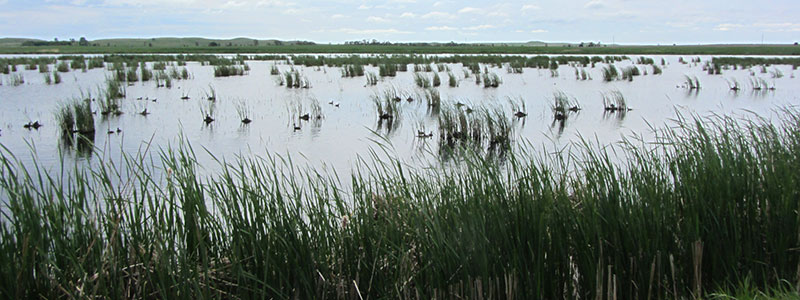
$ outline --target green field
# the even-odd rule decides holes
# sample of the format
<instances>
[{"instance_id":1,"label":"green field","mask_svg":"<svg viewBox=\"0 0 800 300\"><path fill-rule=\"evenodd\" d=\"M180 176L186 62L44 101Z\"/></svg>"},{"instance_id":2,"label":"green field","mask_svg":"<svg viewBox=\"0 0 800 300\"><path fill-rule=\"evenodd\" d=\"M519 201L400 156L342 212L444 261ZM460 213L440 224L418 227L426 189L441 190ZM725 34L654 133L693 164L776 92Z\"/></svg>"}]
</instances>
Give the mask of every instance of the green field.
<instances>
[{"instance_id":1,"label":"green field","mask_svg":"<svg viewBox=\"0 0 800 300\"><path fill-rule=\"evenodd\" d=\"M0 39L0 54L88 54L111 53L395 53L442 54L446 53L467 54L639 54L718 55L800 55L800 45L687 45L665 46L646 45L638 46L622 46L618 45L597 47L580 47L576 44L532 42L524 43L462 44L451 44L433 43L425 45L416 44L400 45L384 45L306 44L309 42L266 40L256 40L244 38L225 39L182 38L124 39L109 39L89 41L82 46L76 41L72 45L44 46L22 46L23 42L32 41L28 39Z\"/></svg>"}]
</instances>

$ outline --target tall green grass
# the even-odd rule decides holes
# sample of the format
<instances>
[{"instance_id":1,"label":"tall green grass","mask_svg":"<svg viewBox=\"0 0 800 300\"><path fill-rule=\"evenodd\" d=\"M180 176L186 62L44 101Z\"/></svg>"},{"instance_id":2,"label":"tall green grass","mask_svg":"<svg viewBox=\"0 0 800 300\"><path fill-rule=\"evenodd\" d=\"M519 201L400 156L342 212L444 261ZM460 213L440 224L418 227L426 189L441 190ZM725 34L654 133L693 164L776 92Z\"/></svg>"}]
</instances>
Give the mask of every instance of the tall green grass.
<instances>
[{"instance_id":1,"label":"tall green grass","mask_svg":"<svg viewBox=\"0 0 800 300\"><path fill-rule=\"evenodd\" d=\"M658 144L631 141L612 150L586 149L569 154L536 154L522 150L510 153L503 165L466 152L455 167L413 168L396 160L364 159L346 187L337 177L294 166L290 158L249 156L202 167L188 144L162 149L152 161L149 153L126 154L118 167L101 157L90 167L65 163L55 170L20 160L5 147L0 152L0 188L4 201L0 239L0 294L10 298L111 298L374 299L379 298L668 299L704 297L749 278L754 288L764 290L787 281L793 287L800 258L800 200L800 120L796 111L786 111L782 120L743 122L724 117L708 119L682 119L668 129L658 130ZM203 176L201 170L214 170Z\"/></svg>"}]
</instances>

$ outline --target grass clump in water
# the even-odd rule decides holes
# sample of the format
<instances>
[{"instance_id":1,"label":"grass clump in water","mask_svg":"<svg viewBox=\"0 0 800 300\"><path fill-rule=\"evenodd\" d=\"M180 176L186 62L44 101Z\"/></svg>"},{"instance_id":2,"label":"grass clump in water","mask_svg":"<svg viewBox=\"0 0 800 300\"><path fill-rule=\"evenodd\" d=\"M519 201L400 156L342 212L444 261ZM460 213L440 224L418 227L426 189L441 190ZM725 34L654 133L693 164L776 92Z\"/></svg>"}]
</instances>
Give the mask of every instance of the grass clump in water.
<instances>
[{"instance_id":1,"label":"grass clump in water","mask_svg":"<svg viewBox=\"0 0 800 300\"><path fill-rule=\"evenodd\" d=\"M608 82L616 80L619 76L619 74L617 69L614 64L610 64L605 66L602 68L603 81Z\"/></svg>"}]
</instances>

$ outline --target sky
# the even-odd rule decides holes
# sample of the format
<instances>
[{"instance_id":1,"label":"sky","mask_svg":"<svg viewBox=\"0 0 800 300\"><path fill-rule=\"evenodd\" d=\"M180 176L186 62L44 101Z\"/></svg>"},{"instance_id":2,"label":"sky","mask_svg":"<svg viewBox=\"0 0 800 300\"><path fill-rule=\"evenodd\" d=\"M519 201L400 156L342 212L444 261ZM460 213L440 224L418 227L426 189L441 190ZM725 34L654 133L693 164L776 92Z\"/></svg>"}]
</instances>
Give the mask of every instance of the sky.
<instances>
[{"instance_id":1,"label":"sky","mask_svg":"<svg viewBox=\"0 0 800 300\"><path fill-rule=\"evenodd\" d=\"M363 39L398 42L513 42L536 41L559 42L593 42L625 44L667 44L748 43L792 43L800 41L800 0L615 0L461 1L381 0L377 1L351 0L319 1L285 0L0 0L0 37L28 37L49 40L85 37L90 40L106 38L197 37L222 38L246 37L262 39L305 40L320 43L338 43Z\"/></svg>"}]
</instances>

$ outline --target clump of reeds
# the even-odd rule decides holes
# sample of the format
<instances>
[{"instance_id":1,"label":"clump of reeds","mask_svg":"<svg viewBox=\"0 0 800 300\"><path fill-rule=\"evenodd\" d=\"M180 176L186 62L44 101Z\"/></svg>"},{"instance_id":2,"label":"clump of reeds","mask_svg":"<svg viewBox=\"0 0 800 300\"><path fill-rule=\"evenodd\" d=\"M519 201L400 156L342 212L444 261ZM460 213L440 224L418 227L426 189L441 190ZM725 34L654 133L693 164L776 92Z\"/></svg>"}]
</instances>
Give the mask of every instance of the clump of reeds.
<instances>
[{"instance_id":1,"label":"clump of reeds","mask_svg":"<svg viewBox=\"0 0 800 300\"><path fill-rule=\"evenodd\" d=\"M363 65L359 64L354 64L356 65L346 65L342 67L342 77L357 77L364 76L364 70Z\"/></svg>"},{"instance_id":2,"label":"clump of reeds","mask_svg":"<svg viewBox=\"0 0 800 300\"><path fill-rule=\"evenodd\" d=\"M484 72L482 75L482 79L484 87L485 88L497 88L502 82L501 78L496 73L492 72ZM478 83L477 79L476 78L476 83Z\"/></svg>"},{"instance_id":3,"label":"clump of reeds","mask_svg":"<svg viewBox=\"0 0 800 300\"><path fill-rule=\"evenodd\" d=\"M738 92L741 88L741 87L738 81L734 78L733 78L729 80L725 80L728 82L729 87L731 91Z\"/></svg>"},{"instance_id":4,"label":"clump of reeds","mask_svg":"<svg viewBox=\"0 0 800 300\"><path fill-rule=\"evenodd\" d=\"M93 114L91 108L91 100L89 96L84 99L75 99L70 102L63 104L57 109L55 118L60 129L63 134L70 135L74 133L87 134L94 133L95 131Z\"/></svg>"},{"instance_id":5,"label":"clump of reeds","mask_svg":"<svg viewBox=\"0 0 800 300\"><path fill-rule=\"evenodd\" d=\"M126 82L130 85L139 80L139 76L137 71L138 67L134 64L133 66L127 68L125 74L125 78Z\"/></svg>"},{"instance_id":6,"label":"clump of reeds","mask_svg":"<svg viewBox=\"0 0 800 300\"><path fill-rule=\"evenodd\" d=\"M429 88L425 90L424 96L428 107L429 112L434 113L439 113L442 103L441 97L439 92L437 89Z\"/></svg>"},{"instance_id":7,"label":"clump of reeds","mask_svg":"<svg viewBox=\"0 0 800 300\"><path fill-rule=\"evenodd\" d=\"M624 113L632 109L627 105L626 99L623 94L618 90L602 93L602 99L605 112L610 112L612 113L617 112Z\"/></svg>"},{"instance_id":8,"label":"clump of reeds","mask_svg":"<svg viewBox=\"0 0 800 300\"><path fill-rule=\"evenodd\" d=\"M273 75L280 75L280 72L278 66L274 64L272 64L270 70L270 74Z\"/></svg>"},{"instance_id":9,"label":"clump of reeds","mask_svg":"<svg viewBox=\"0 0 800 300\"><path fill-rule=\"evenodd\" d=\"M772 78L781 78L784 76L782 71L776 67L773 67L769 72Z\"/></svg>"},{"instance_id":10,"label":"clump of reeds","mask_svg":"<svg viewBox=\"0 0 800 300\"><path fill-rule=\"evenodd\" d=\"M281 85L285 85L288 88L310 88L310 84L307 78L303 75L297 70L293 68L289 70L285 71L283 76L281 78Z\"/></svg>"},{"instance_id":11,"label":"clump of reeds","mask_svg":"<svg viewBox=\"0 0 800 300\"><path fill-rule=\"evenodd\" d=\"M602 69L603 80L607 82L613 81L617 79L619 75L617 68L612 64L610 64L605 66Z\"/></svg>"},{"instance_id":12,"label":"clump of reeds","mask_svg":"<svg viewBox=\"0 0 800 300\"><path fill-rule=\"evenodd\" d=\"M382 77L395 77L398 70L398 65L394 64L380 64L379 67L379 75Z\"/></svg>"},{"instance_id":13,"label":"clump of reeds","mask_svg":"<svg viewBox=\"0 0 800 300\"><path fill-rule=\"evenodd\" d=\"M630 67L623 68L622 74L622 78L623 80L632 81L634 76L639 76L640 74L638 67L634 66L628 66Z\"/></svg>"},{"instance_id":14,"label":"clump of reeds","mask_svg":"<svg viewBox=\"0 0 800 300\"><path fill-rule=\"evenodd\" d=\"M52 79L51 75L49 73L45 73L44 75L43 73L45 83L48 85L51 85L53 80Z\"/></svg>"},{"instance_id":15,"label":"clump of reeds","mask_svg":"<svg viewBox=\"0 0 800 300\"><path fill-rule=\"evenodd\" d=\"M431 81L431 79L425 74L419 72L415 72L413 76L415 84L419 87L422 88L428 88L432 86Z\"/></svg>"},{"instance_id":16,"label":"clump of reeds","mask_svg":"<svg viewBox=\"0 0 800 300\"><path fill-rule=\"evenodd\" d=\"M90 58L88 61L88 69L100 68L104 68L105 67L105 63L103 58L101 57L93 57L95 58Z\"/></svg>"},{"instance_id":17,"label":"clump of reeds","mask_svg":"<svg viewBox=\"0 0 800 300\"><path fill-rule=\"evenodd\" d=\"M685 79L685 84L684 86L690 90L700 89L700 83L698 77L696 76L691 77L687 75L684 75Z\"/></svg>"},{"instance_id":18,"label":"clump of reeds","mask_svg":"<svg viewBox=\"0 0 800 300\"><path fill-rule=\"evenodd\" d=\"M522 118L526 117L528 113L527 112L526 105L524 100L522 97L514 98L510 97L509 96L508 101L513 112L513 115L518 118Z\"/></svg>"},{"instance_id":19,"label":"clump of reeds","mask_svg":"<svg viewBox=\"0 0 800 300\"><path fill-rule=\"evenodd\" d=\"M59 72L69 72L70 70L69 65L64 61L60 61L56 66L56 70Z\"/></svg>"},{"instance_id":20,"label":"clump of reeds","mask_svg":"<svg viewBox=\"0 0 800 300\"><path fill-rule=\"evenodd\" d=\"M214 76L217 77L242 76L245 75L246 70L243 66L239 65L215 65L214 68Z\"/></svg>"},{"instance_id":21,"label":"clump of reeds","mask_svg":"<svg viewBox=\"0 0 800 300\"><path fill-rule=\"evenodd\" d=\"M54 84L58 84L62 82L61 75L57 72L53 72L52 76L53 78L53 82Z\"/></svg>"},{"instance_id":22,"label":"clump of reeds","mask_svg":"<svg viewBox=\"0 0 800 300\"><path fill-rule=\"evenodd\" d=\"M511 142L512 127L508 118L498 109L491 109L482 107L478 108L470 108L463 105L448 105L443 107L438 115L439 127L439 140L442 147L452 148L456 146L465 146L472 149L480 149L484 147L492 150L496 149L503 150L509 149Z\"/></svg>"},{"instance_id":23,"label":"clump of reeds","mask_svg":"<svg viewBox=\"0 0 800 300\"><path fill-rule=\"evenodd\" d=\"M440 77L438 73L434 72L432 79L432 86L434 87L438 87L441 85L441 81Z\"/></svg>"},{"instance_id":24,"label":"clump of reeds","mask_svg":"<svg viewBox=\"0 0 800 300\"><path fill-rule=\"evenodd\" d=\"M391 121L399 118L400 109L402 100L399 95L394 88L384 90L382 94L377 94L372 96L373 102L374 103L378 119L381 120L387 120Z\"/></svg>"},{"instance_id":25,"label":"clump of reeds","mask_svg":"<svg viewBox=\"0 0 800 300\"><path fill-rule=\"evenodd\" d=\"M451 72L448 72L448 78L449 86L452 87L457 87L458 85L458 80L456 76Z\"/></svg>"},{"instance_id":26,"label":"clump of reeds","mask_svg":"<svg viewBox=\"0 0 800 300\"><path fill-rule=\"evenodd\" d=\"M662 74L662 68L656 65L652 65L653 69L652 74L654 75L658 75Z\"/></svg>"},{"instance_id":27,"label":"clump of reeds","mask_svg":"<svg viewBox=\"0 0 800 300\"><path fill-rule=\"evenodd\" d=\"M567 119L570 113L578 112L581 108L576 98L568 96L565 92L559 91L554 93L553 102L551 108L554 114L554 120L562 120Z\"/></svg>"},{"instance_id":28,"label":"clump of reeds","mask_svg":"<svg viewBox=\"0 0 800 300\"><path fill-rule=\"evenodd\" d=\"M24 76L21 74L13 74L9 77L11 85L16 86L17 86L21 85L25 83Z\"/></svg>"},{"instance_id":29,"label":"clump of reeds","mask_svg":"<svg viewBox=\"0 0 800 300\"><path fill-rule=\"evenodd\" d=\"M153 63L152 68L154 70L166 71L167 63L162 61L157 61Z\"/></svg>"},{"instance_id":30,"label":"clump of reeds","mask_svg":"<svg viewBox=\"0 0 800 300\"><path fill-rule=\"evenodd\" d=\"M143 61L140 66L141 71L141 75L140 77L142 82L146 82L150 80L153 76L153 74L152 70L148 69L146 64Z\"/></svg>"},{"instance_id":31,"label":"clump of reeds","mask_svg":"<svg viewBox=\"0 0 800 300\"><path fill-rule=\"evenodd\" d=\"M244 100L243 100L236 102L236 108L237 114L242 124L247 125L251 123L252 121L250 117L252 113L252 109L248 106Z\"/></svg>"},{"instance_id":32,"label":"clump of reeds","mask_svg":"<svg viewBox=\"0 0 800 300\"><path fill-rule=\"evenodd\" d=\"M507 72L511 74L519 74L523 73L524 64L520 61L516 61L509 63L507 66Z\"/></svg>"},{"instance_id":33,"label":"clump of reeds","mask_svg":"<svg viewBox=\"0 0 800 300\"><path fill-rule=\"evenodd\" d=\"M377 85L378 81L378 75L377 75L373 72L367 72L365 76L366 76L366 85L371 86Z\"/></svg>"},{"instance_id":34,"label":"clump of reeds","mask_svg":"<svg viewBox=\"0 0 800 300\"><path fill-rule=\"evenodd\" d=\"M38 71L41 73L49 73L49 67L47 63L40 63L38 66Z\"/></svg>"}]
</instances>

